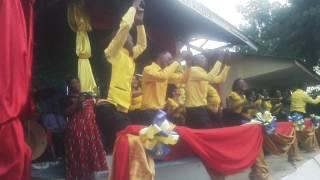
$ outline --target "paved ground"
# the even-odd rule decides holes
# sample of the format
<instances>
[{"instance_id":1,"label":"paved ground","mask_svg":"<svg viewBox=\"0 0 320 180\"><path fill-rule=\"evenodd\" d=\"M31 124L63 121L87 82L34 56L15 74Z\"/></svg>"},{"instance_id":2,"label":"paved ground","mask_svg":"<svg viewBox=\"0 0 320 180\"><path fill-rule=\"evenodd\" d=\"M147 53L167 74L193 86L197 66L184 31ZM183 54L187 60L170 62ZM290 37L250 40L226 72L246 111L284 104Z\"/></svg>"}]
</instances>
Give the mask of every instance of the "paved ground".
<instances>
[{"instance_id":1,"label":"paved ground","mask_svg":"<svg viewBox=\"0 0 320 180\"><path fill-rule=\"evenodd\" d=\"M304 160L295 164L290 164L287 160L287 155L277 156L267 156L266 159L270 167L271 173L274 180L281 180L281 178L286 176L296 171L296 167L300 166L309 160L317 155L319 153L302 153ZM64 169L63 164L59 164L61 165L48 169L50 170L33 171L33 180L58 180L63 179ZM197 180L208 179L203 176L205 172L198 170L194 170L201 165L200 161L196 159L191 160L182 160L182 164L176 165L172 168L173 163L171 162L169 165L171 169L166 171L173 171L177 166L178 172L182 169L189 171L195 176L197 176ZM248 180L248 176L250 169L241 173L228 177L227 176L227 180ZM186 173L185 171L184 173L180 174L179 177L185 177ZM105 177L98 179L105 179ZM169 166L167 165L161 165L164 166ZM166 180L166 178L162 180ZM187 178L182 178L185 179Z\"/></svg>"},{"instance_id":2,"label":"paved ground","mask_svg":"<svg viewBox=\"0 0 320 180\"><path fill-rule=\"evenodd\" d=\"M271 173L274 180L282 180L280 179L294 172L296 169L298 167L305 163L306 161L312 158L318 154L319 153L303 153L302 151L302 155L304 158L304 160L295 164L291 164L287 161L287 157L286 155L276 156L267 156L266 159L270 167ZM249 180L248 175L250 171L248 170L244 172L227 178L227 180Z\"/></svg>"}]
</instances>

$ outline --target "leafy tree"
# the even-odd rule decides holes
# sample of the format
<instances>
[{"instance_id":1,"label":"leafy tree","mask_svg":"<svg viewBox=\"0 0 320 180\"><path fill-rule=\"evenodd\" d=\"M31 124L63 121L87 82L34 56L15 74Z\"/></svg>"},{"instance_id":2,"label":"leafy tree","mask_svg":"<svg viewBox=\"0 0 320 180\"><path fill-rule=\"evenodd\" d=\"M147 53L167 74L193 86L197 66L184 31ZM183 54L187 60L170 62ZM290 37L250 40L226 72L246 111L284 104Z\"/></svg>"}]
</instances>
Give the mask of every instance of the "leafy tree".
<instances>
[{"instance_id":1,"label":"leafy tree","mask_svg":"<svg viewBox=\"0 0 320 180\"><path fill-rule=\"evenodd\" d=\"M248 3L240 7L240 11L246 20L246 23L241 26L241 29L253 39L258 45L260 49L257 53L265 55L272 55L292 57L302 58L307 60L308 65L312 66L318 63L318 59L320 58L320 13L320 0L289 0L289 4L283 5L277 2L273 3L267 0L250 0ZM240 51L245 52L249 52L247 48L240 47Z\"/></svg>"}]
</instances>

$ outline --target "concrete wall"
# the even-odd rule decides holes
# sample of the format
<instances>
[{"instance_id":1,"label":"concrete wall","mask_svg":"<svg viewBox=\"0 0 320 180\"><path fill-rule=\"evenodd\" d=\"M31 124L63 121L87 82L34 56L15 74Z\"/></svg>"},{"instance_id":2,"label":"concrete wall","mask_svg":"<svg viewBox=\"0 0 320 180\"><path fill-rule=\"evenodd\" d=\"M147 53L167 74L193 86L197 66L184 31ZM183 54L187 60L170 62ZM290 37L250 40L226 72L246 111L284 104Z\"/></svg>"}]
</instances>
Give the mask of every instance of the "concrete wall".
<instances>
[{"instance_id":1,"label":"concrete wall","mask_svg":"<svg viewBox=\"0 0 320 180\"><path fill-rule=\"evenodd\" d=\"M245 79L247 78L265 74L289 68L293 66L294 65L293 60L283 59L279 58L279 59L273 57L253 56L232 56L231 67L231 69L227 80L221 87L222 99L224 103L225 101L226 96L230 93L232 87L233 81L239 78L243 78Z\"/></svg>"}]
</instances>

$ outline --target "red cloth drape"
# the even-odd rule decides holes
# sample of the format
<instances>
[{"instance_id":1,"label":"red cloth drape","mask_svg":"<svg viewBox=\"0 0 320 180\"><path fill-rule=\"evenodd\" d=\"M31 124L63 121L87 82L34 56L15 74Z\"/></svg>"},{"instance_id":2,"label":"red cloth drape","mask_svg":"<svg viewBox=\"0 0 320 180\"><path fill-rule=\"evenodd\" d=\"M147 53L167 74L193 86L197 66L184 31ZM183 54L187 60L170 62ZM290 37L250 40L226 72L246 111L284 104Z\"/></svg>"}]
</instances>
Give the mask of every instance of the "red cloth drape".
<instances>
[{"instance_id":1,"label":"red cloth drape","mask_svg":"<svg viewBox=\"0 0 320 180\"><path fill-rule=\"evenodd\" d=\"M26 1L14 0L2 0L0 4L0 20L1 24L0 33L0 69L0 120L0 124L17 117L26 103L30 85L32 64L32 56L33 22L33 18L32 1L24 0ZM26 15L24 12L25 9Z\"/></svg>"},{"instance_id":2,"label":"red cloth drape","mask_svg":"<svg viewBox=\"0 0 320 180\"><path fill-rule=\"evenodd\" d=\"M33 0L2 0L0 3L0 22L1 26L0 31L0 111L0 141L1 145L0 152L0 180L15 180L30 179L31 155L29 147L25 144L23 129L18 116L26 104L29 91L31 76L32 58L33 22Z\"/></svg>"},{"instance_id":3,"label":"red cloth drape","mask_svg":"<svg viewBox=\"0 0 320 180\"><path fill-rule=\"evenodd\" d=\"M246 125L234 127L217 129L203 130L195 130L184 127L177 127L176 130L180 135L180 139L178 144L172 148L172 152L168 159L176 159L188 156L194 155L198 157L202 160L209 170L221 175L228 175L236 173L251 167L255 162L263 141L263 131L261 126L257 125ZM138 135L139 130L143 127L140 126L131 126L118 134L118 140L115 147L114 160L117 164L113 164L113 176L112 180L129 180L128 169L128 151L129 147L128 145L127 134L131 134Z\"/></svg>"},{"instance_id":4,"label":"red cloth drape","mask_svg":"<svg viewBox=\"0 0 320 180\"><path fill-rule=\"evenodd\" d=\"M17 118L13 120L9 121L0 125L0 140L1 144L0 153L0 180L27 180L31 179L31 150L26 144L24 140L24 136L23 129L21 123Z\"/></svg>"},{"instance_id":5,"label":"red cloth drape","mask_svg":"<svg viewBox=\"0 0 320 180\"><path fill-rule=\"evenodd\" d=\"M284 136L290 136L290 135L292 132L293 124L290 122L277 122L277 126L276 133L279 134L283 135Z\"/></svg>"}]
</instances>

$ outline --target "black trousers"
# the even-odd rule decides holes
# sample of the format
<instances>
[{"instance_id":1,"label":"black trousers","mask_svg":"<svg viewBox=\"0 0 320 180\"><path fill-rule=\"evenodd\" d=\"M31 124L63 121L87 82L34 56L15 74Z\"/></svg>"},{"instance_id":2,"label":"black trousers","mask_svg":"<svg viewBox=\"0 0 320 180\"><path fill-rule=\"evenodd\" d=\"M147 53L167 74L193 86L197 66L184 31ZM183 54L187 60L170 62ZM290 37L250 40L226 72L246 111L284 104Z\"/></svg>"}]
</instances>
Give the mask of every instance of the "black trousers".
<instances>
[{"instance_id":1,"label":"black trousers","mask_svg":"<svg viewBox=\"0 0 320 180\"><path fill-rule=\"evenodd\" d=\"M138 124L141 125L148 126L152 124L153 119L157 113L159 111L157 110L142 110L141 113L141 120L139 120Z\"/></svg>"},{"instance_id":2,"label":"black trousers","mask_svg":"<svg viewBox=\"0 0 320 180\"><path fill-rule=\"evenodd\" d=\"M142 112L141 110L135 110L133 111L129 111L128 116L131 124L135 125L139 125L141 120Z\"/></svg>"},{"instance_id":3,"label":"black trousers","mask_svg":"<svg viewBox=\"0 0 320 180\"><path fill-rule=\"evenodd\" d=\"M186 108L186 125L191 128L198 129L204 129L211 128L211 122L208 110L206 106L202 106L198 107Z\"/></svg>"},{"instance_id":4,"label":"black trousers","mask_svg":"<svg viewBox=\"0 0 320 180\"><path fill-rule=\"evenodd\" d=\"M231 112L230 110L224 110L223 117L223 123L225 127L229 127L242 125L243 121L250 121L250 119L249 119L242 114L240 113Z\"/></svg>"},{"instance_id":5,"label":"black trousers","mask_svg":"<svg viewBox=\"0 0 320 180\"><path fill-rule=\"evenodd\" d=\"M130 124L129 122L128 115L125 113L118 111L114 105L110 104L104 104L102 105L96 106L95 110L96 112L96 120L97 124L99 127L102 137L102 139L106 152L112 152L115 140L116 140L116 134L120 131L124 129Z\"/></svg>"},{"instance_id":6,"label":"black trousers","mask_svg":"<svg viewBox=\"0 0 320 180\"><path fill-rule=\"evenodd\" d=\"M222 113L221 111L217 112L213 112L208 109L209 114L211 121L213 129L214 128L220 128L224 127L224 125L222 119Z\"/></svg>"}]
</instances>

